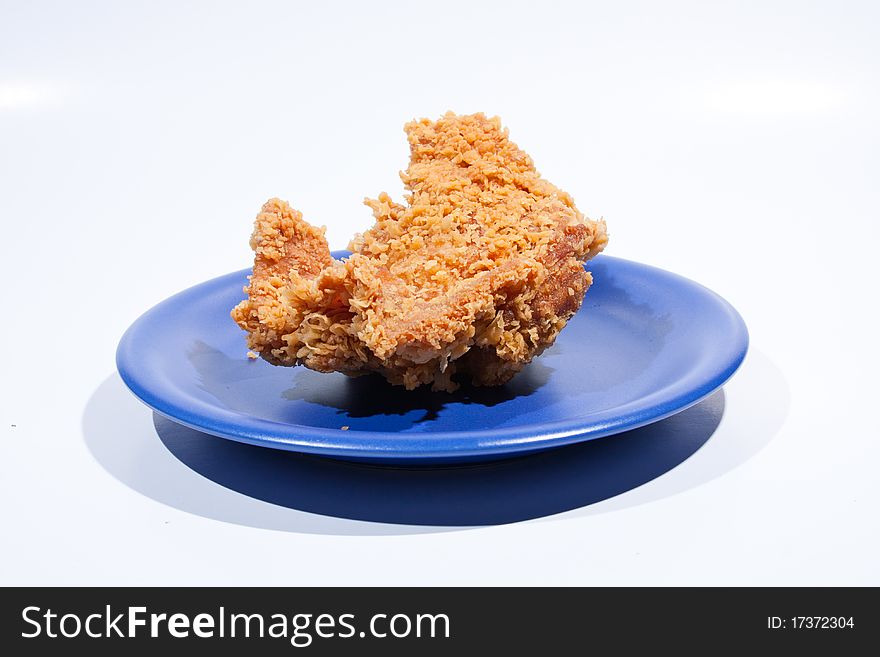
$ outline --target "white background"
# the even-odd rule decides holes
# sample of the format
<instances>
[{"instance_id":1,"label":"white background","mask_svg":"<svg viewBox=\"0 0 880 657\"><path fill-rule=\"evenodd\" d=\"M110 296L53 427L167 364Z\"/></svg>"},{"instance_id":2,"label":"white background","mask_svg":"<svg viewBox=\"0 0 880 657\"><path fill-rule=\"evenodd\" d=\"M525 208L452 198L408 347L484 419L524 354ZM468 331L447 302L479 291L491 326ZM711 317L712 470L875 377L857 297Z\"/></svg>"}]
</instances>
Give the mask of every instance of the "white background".
<instances>
[{"instance_id":1,"label":"white background","mask_svg":"<svg viewBox=\"0 0 880 657\"><path fill-rule=\"evenodd\" d=\"M594 3L578 2L28 3L0 2L0 265L4 281L0 389L0 584L880 584L877 279L880 80L880 13L871 2ZM403 192L397 175L409 156L401 125L412 117L436 117L448 109L498 114L547 178L572 193L584 213L607 218L612 237L607 253L675 270L718 291L740 310L751 331L752 352L727 388L726 414L713 438L689 460L649 484L589 507L520 524L454 530L383 525L319 516L254 500L203 479L163 451L147 409L124 391L114 373L114 349L125 328L146 309L180 289L249 264L251 219L268 196L286 197L314 223L327 225L331 246L342 249L351 233L371 223L363 196ZM120 438L114 473L95 460L83 434L84 412L101 389L105 430ZM136 493L138 477L166 496Z\"/></svg>"}]
</instances>

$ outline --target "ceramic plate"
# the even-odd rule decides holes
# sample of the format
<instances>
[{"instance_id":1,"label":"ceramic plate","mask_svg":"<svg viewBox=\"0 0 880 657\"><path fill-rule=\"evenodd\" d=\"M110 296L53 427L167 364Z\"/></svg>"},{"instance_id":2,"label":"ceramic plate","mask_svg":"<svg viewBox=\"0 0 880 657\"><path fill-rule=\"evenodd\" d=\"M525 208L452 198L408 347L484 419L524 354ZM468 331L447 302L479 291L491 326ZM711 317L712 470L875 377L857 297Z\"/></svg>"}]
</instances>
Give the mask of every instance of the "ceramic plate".
<instances>
[{"instance_id":1,"label":"ceramic plate","mask_svg":"<svg viewBox=\"0 0 880 657\"><path fill-rule=\"evenodd\" d=\"M248 358L244 334L229 317L230 309L243 298L242 288L250 269L232 273L184 290L145 313L126 331L117 350L117 365L122 378L135 395L159 413L179 423L221 437L262 446L342 458L399 463L461 462L505 457L615 434L659 420L693 405L721 386L739 368L749 344L746 326L732 306L712 291L677 275L631 261L600 255L588 264L595 278L581 309L550 348L505 386L496 388L463 387L455 393L409 392L373 375L352 379L340 374L319 374L301 367L287 368Z\"/></svg>"}]
</instances>

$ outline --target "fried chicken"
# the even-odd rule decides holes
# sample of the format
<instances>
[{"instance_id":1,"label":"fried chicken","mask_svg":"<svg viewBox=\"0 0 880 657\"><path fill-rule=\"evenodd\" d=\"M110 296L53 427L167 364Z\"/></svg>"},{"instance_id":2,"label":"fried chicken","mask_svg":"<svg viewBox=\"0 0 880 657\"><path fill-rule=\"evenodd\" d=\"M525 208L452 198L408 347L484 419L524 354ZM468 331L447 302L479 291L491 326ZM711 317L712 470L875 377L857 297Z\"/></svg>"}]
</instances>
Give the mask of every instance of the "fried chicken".
<instances>
[{"instance_id":1,"label":"fried chicken","mask_svg":"<svg viewBox=\"0 0 880 657\"><path fill-rule=\"evenodd\" d=\"M409 390L428 383L436 390L454 390L458 385L453 376L481 385L502 385L550 345L580 305L592 279L582 264L603 249L607 241L605 222L584 218L569 195L539 176L530 157L510 141L498 118L448 113L435 122L424 119L405 125L411 151L410 167L400 175L408 192L405 205L396 203L385 193L364 202L372 209L376 225L350 242L351 257L338 261L331 257L323 229L314 228L283 200L270 199L257 217L251 243L256 257L245 300L232 311L232 317L248 334L248 346L274 365L302 365L320 372L336 371L355 376L375 371Z\"/></svg>"}]
</instances>

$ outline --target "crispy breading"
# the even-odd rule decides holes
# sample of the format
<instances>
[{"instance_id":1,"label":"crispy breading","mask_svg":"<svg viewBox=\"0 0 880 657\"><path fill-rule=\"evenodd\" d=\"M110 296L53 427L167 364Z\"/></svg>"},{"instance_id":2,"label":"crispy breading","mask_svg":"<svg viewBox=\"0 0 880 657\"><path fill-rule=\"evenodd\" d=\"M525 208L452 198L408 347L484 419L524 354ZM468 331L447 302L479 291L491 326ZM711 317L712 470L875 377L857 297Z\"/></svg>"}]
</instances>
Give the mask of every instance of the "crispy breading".
<instances>
[{"instance_id":1,"label":"crispy breading","mask_svg":"<svg viewBox=\"0 0 880 657\"><path fill-rule=\"evenodd\" d=\"M305 222L300 213L276 198L266 203L257 217L251 243L256 259L246 298L232 312L233 319L248 332L248 346L276 365L302 365L321 372L339 371L353 376L375 371L408 390L427 383L437 390L454 390L462 376L478 385L502 385L551 344L580 305L592 279L582 264L604 248L607 238L605 222L584 218L569 195L539 176L530 157L510 141L498 118L448 113L436 122L423 119L405 125L411 149L410 166L401 176L408 192L405 205L394 202L386 193L365 201L375 216L375 225L350 243L351 256L341 261L332 259L323 231Z\"/></svg>"}]
</instances>

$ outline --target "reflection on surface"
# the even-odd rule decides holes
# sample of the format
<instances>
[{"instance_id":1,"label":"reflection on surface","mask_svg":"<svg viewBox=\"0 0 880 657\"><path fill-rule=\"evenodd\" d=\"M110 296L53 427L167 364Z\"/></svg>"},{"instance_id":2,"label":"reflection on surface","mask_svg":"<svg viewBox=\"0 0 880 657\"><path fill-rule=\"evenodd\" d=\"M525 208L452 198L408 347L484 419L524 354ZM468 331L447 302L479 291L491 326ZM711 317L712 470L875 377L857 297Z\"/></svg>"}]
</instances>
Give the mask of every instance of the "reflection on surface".
<instances>
[{"instance_id":1,"label":"reflection on surface","mask_svg":"<svg viewBox=\"0 0 880 657\"><path fill-rule=\"evenodd\" d=\"M274 367L265 363L232 358L200 340L189 348L188 358L196 369L200 387L227 408L248 414L296 423L337 429L344 424L354 430L402 431L409 429L457 429L447 424L453 420L440 415L453 406L462 407L474 406L471 414L480 414L482 429L497 426L520 415L523 407L509 403L536 394L549 380L553 371L543 360L531 363L508 384L496 387L479 387L465 384L453 393L431 391L429 387L408 391L388 383L377 374L353 378L337 373L319 373L303 368Z\"/></svg>"},{"instance_id":2,"label":"reflection on surface","mask_svg":"<svg viewBox=\"0 0 880 657\"><path fill-rule=\"evenodd\" d=\"M530 364L511 381L503 386L483 387L464 384L454 392L433 392L427 385L405 393L398 387L391 386L379 375L368 375L356 378L347 378L335 386L322 386L320 379L325 379L326 375L306 370L298 372L292 387L282 392L282 396L289 401L302 400L336 409L338 413L349 418L364 418L378 416L414 414L413 423L430 422L438 419L440 412L450 404L475 404L484 408L491 407L534 394L546 383L553 370L538 360Z\"/></svg>"},{"instance_id":3,"label":"reflection on surface","mask_svg":"<svg viewBox=\"0 0 880 657\"><path fill-rule=\"evenodd\" d=\"M30 82L17 83L19 84L5 83L0 83L0 110L30 110L51 105L62 99L65 90L58 85L41 84Z\"/></svg>"}]
</instances>

